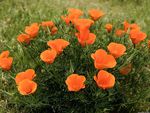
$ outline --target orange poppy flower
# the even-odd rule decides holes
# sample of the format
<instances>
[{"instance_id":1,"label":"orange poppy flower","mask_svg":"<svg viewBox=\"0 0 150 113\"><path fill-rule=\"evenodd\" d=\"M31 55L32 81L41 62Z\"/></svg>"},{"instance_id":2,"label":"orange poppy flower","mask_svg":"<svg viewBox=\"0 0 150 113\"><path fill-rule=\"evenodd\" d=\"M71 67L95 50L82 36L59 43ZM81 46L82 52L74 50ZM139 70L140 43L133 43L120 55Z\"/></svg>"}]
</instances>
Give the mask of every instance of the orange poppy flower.
<instances>
[{"instance_id":1,"label":"orange poppy flower","mask_svg":"<svg viewBox=\"0 0 150 113\"><path fill-rule=\"evenodd\" d=\"M5 58L1 58L0 61L0 68L1 68L6 71L9 70L10 70L11 67L13 62L13 58L12 57L9 57Z\"/></svg>"},{"instance_id":2,"label":"orange poppy flower","mask_svg":"<svg viewBox=\"0 0 150 113\"><path fill-rule=\"evenodd\" d=\"M121 68L119 71L122 75L126 75L131 72L132 68L132 64L131 63Z\"/></svg>"},{"instance_id":3,"label":"orange poppy flower","mask_svg":"<svg viewBox=\"0 0 150 113\"><path fill-rule=\"evenodd\" d=\"M88 38L89 32L90 34L89 27L95 22L89 19L78 19L76 20L75 21L75 26L79 32L80 33L80 37L82 37L83 40L84 38L84 40ZM81 36L81 35L82 35L83 36Z\"/></svg>"},{"instance_id":4,"label":"orange poppy flower","mask_svg":"<svg viewBox=\"0 0 150 113\"><path fill-rule=\"evenodd\" d=\"M47 42L47 44L50 48L51 46L51 49L55 50L57 53L58 54L62 53L63 52L63 48L64 50L70 43L67 41L63 39L54 39L56 40L51 40Z\"/></svg>"},{"instance_id":5,"label":"orange poppy flower","mask_svg":"<svg viewBox=\"0 0 150 113\"><path fill-rule=\"evenodd\" d=\"M126 33L129 28L132 30L134 29L138 30L142 29L135 23L131 24L126 21L124 21L123 25L124 23L124 29Z\"/></svg>"},{"instance_id":6,"label":"orange poppy flower","mask_svg":"<svg viewBox=\"0 0 150 113\"><path fill-rule=\"evenodd\" d=\"M68 16L64 17L66 16L61 16L62 20L68 25L70 24L70 20Z\"/></svg>"},{"instance_id":7,"label":"orange poppy flower","mask_svg":"<svg viewBox=\"0 0 150 113\"><path fill-rule=\"evenodd\" d=\"M1 58L5 58L9 57L10 52L7 50L8 51L3 51L0 55L0 60Z\"/></svg>"},{"instance_id":8,"label":"orange poppy flower","mask_svg":"<svg viewBox=\"0 0 150 113\"><path fill-rule=\"evenodd\" d=\"M126 21L123 22L124 27L124 31L127 32L130 27L130 24Z\"/></svg>"},{"instance_id":9,"label":"orange poppy flower","mask_svg":"<svg viewBox=\"0 0 150 113\"><path fill-rule=\"evenodd\" d=\"M86 79L84 76L76 74L71 74L73 75L68 76L65 82L68 87L68 90L71 91L75 91L76 92L80 90L85 88L85 84L83 83L87 80Z\"/></svg>"},{"instance_id":10,"label":"orange poppy flower","mask_svg":"<svg viewBox=\"0 0 150 113\"><path fill-rule=\"evenodd\" d=\"M107 32L111 32L113 26L111 25L113 24L106 24L105 27L107 31Z\"/></svg>"},{"instance_id":11,"label":"orange poppy flower","mask_svg":"<svg viewBox=\"0 0 150 113\"><path fill-rule=\"evenodd\" d=\"M57 55L57 52L55 50L51 49L52 50L46 50L42 52L40 56L41 60L45 62L45 63L52 64L54 61Z\"/></svg>"},{"instance_id":12,"label":"orange poppy flower","mask_svg":"<svg viewBox=\"0 0 150 113\"><path fill-rule=\"evenodd\" d=\"M115 58L122 57L120 56L124 55L125 51L126 51L126 47L122 44L111 42L107 47L111 55L112 54Z\"/></svg>"},{"instance_id":13,"label":"orange poppy flower","mask_svg":"<svg viewBox=\"0 0 150 113\"><path fill-rule=\"evenodd\" d=\"M24 43L24 42L28 44L29 43L31 39L29 35L25 34L20 34L17 38L17 39L20 43Z\"/></svg>"},{"instance_id":14,"label":"orange poppy flower","mask_svg":"<svg viewBox=\"0 0 150 113\"><path fill-rule=\"evenodd\" d=\"M53 35L57 33L58 29L55 25L54 27L52 27L51 31L51 35Z\"/></svg>"},{"instance_id":15,"label":"orange poppy flower","mask_svg":"<svg viewBox=\"0 0 150 113\"><path fill-rule=\"evenodd\" d=\"M74 20L74 19L78 19L82 14L83 16L83 12L81 10L72 8L69 8L68 11L69 13L68 17L73 24Z\"/></svg>"},{"instance_id":16,"label":"orange poppy flower","mask_svg":"<svg viewBox=\"0 0 150 113\"><path fill-rule=\"evenodd\" d=\"M91 54L91 56L94 61L95 68L100 69L111 68L115 67L117 63L116 62L115 58L111 55L107 54L107 52L106 51L102 49L98 49L95 53Z\"/></svg>"},{"instance_id":17,"label":"orange poppy flower","mask_svg":"<svg viewBox=\"0 0 150 113\"><path fill-rule=\"evenodd\" d=\"M84 30L80 30L79 33L76 33L77 38L82 41L84 41L82 42L86 41L89 37L90 32L89 29L82 29Z\"/></svg>"},{"instance_id":18,"label":"orange poppy flower","mask_svg":"<svg viewBox=\"0 0 150 113\"><path fill-rule=\"evenodd\" d=\"M88 11L90 16L91 16L91 18L95 21L102 17L103 15L104 17L104 12L100 10L94 9L92 9Z\"/></svg>"},{"instance_id":19,"label":"orange poppy flower","mask_svg":"<svg viewBox=\"0 0 150 113\"><path fill-rule=\"evenodd\" d=\"M86 42L87 45L90 45L94 43L96 39L96 35L93 33L89 33L89 37Z\"/></svg>"},{"instance_id":20,"label":"orange poppy flower","mask_svg":"<svg viewBox=\"0 0 150 113\"><path fill-rule=\"evenodd\" d=\"M55 26L55 24L51 21L45 21L41 23L42 28L43 27L47 27L51 28Z\"/></svg>"},{"instance_id":21,"label":"orange poppy flower","mask_svg":"<svg viewBox=\"0 0 150 113\"><path fill-rule=\"evenodd\" d=\"M3 51L0 55L0 68L1 68L6 71L9 70L10 70L11 67L13 62L13 58L11 57L9 57L10 52L8 51Z\"/></svg>"},{"instance_id":22,"label":"orange poppy flower","mask_svg":"<svg viewBox=\"0 0 150 113\"><path fill-rule=\"evenodd\" d=\"M95 24L93 23L95 22L90 19L76 19L75 21L74 19L74 24L76 28L78 31L84 30L87 29L85 30L89 29L92 24Z\"/></svg>"},{"instance_id":23,"label":"orange poppy flower","mask_svg":"<svg viewBox=\"0 0 150 113\"><path fill-rule=\"evenodd\" d=\"M74 23L74 20L79 18L83 13L82 11L78 9L70 8L69 10L68 8L68 12L69 14L65 17L66 16L61 16L61 18L65 21L68 26L70 22Z\"/></svg>"},{"instance_id":24,"label":"orange poppy flower","mask_svg":"<svg viewBox=\"0 0 150 113\"><path fill-rule=\"evenodd\" d=\"M143 32L136 29L134 29L130 31L130 37L133 43L136 44L140 43L142 41L147 37L146 33Z\"/></svg>"},{"instance_id":25,"label":"orange poppy flower","mask_svg":"<svg viewBox=\"0 0 150 113\"><path fill-rule=\"evenodd\" d=\"M17 85L22 81L25 79L33 80L36 75L34 70L32 69L28 69L24 72L21 72L16 75L15 80L15 81Z\"/></svg>"},{"instance_id":26,"label":"orange poppy flower","mask_svg":"<svg viewBox=\"0 0 150 113\"><path fill-rule=\"evenodd\" d=\"M125 31L120 29L117 29L115 33L117 35L115 36L122 37L125 33Z\"/></svg>"},{"instance_id":27,"label":"orange poppy flower","mask_svg":"<svg viewBox=\"0 0 150 113\"><path fill-rule=\"evenodd\" d=\"M84 47L86 45L90 45L94 43L96 38L96 35L92 33L90 33L88 32L86 36L86 33L82 35L81 33L76 33L76 35L80 44Z\"/></svg>"},{"instance_id":28,"label":"orange poppy flower","mask_svg":"<svg viewBox=\"0 0 150 113\"><path fill-rule=\"evenodd\" d=\"M115 83L115 79L114 75L113 75L110 73L106 71L102 70L99 71L97 76L94 76L94 79L97 84L99 88L106 89L108 89L114 87Z\"/></svg>"},{"instance_id":29,"label":"orange poppy flower","mask_svg":"<svg viewBox=\"0 0 150 113\"><path fill-rule=\"evenodd\" d=\"M25 95L33 94L36 90L37 88L37 84L35 82L28 79L25 79L19 83L18 86L18 92L19 90L20 94Z\"/></svg>"},{"instance_id":30,"label":"orange poppy flower","mask_svg":"<svg viewBox=\"0 0 150 113\"><path fill-rule=\"evenodd\" d=\"M141 28L135 23L131 24L130 25L130 29L133 30L133 29L136 30L140 30Z\"/></svg>"},{"instance_id":31,"label":"orange poppy flower","mask_svg":"<svg viewBox=\"0 0 150 113\"><path fill-rule=\"evenodd\" d=\"M96 38L96 35L92 33L90 33L89 27L95 22L89 19L76 19L74 22L74 24L76 28L79 32L79 33L74 34L77 36L79 43L83 46L85 46L87 43L89 45L94 43Z\"/></svg>"},{"instance_id":32,"label":"orange poppy flower","mask_svg":"<svg viewBox=\"0 0 150 113\"><path fill-rule=\"evenodd\" d=\"M25 34L26 32L29 36L30 35L31 38L33 38L37 36L39 31L39 27L38 23L35 23L31 24L31 25L26 27L25 30Z\"/></svg>"}]
</instances>

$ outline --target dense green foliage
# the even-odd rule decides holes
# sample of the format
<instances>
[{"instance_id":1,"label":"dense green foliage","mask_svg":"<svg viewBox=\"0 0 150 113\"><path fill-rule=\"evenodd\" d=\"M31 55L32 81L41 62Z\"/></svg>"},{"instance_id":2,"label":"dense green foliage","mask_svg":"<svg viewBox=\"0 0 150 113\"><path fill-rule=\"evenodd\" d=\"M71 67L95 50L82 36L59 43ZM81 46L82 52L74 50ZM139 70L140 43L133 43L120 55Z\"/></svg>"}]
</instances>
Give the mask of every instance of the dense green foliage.
<instances>
[{"instance_id":1,"label":"dense green foliage","mask_svg":"<svg viewBox=\"0 0 150 113\"><path fill-rule=\"evenodd\" d=\"M147 40L136 46L131 43L131 41L127 35L121 38L119 38L114 35L115 29L119 28L123 28L122 22L127 19L131 22L138 22L148 35L148 23L150 23L150 19L148 16L144 17L143 15L148 15L149 10L145 9L148 8L146 0L143 3L139 0L134 0L138 3L134 3L133 7L140 7L139 11L135 14L136 10L132 12L129 8L126 13L120 12L117 16L115 9L97 22L91 27L91 32L95 33L97 37L96 42L92 45L82 48L78 42L74 34L76 31L73 26L67 26L59 17L67 12L60 11L65 7L74 6L72 5L66 6L59 8L58 2L54 3L58 7L46 5L46 1L41 5L42 1L34 2L28 2L18 1L14 2L13 0L9 2L7 1L1 1L2 6L1 9L1 19L0 23L2 26L1 30L0 43L1 46L0 51L5 50L10 50L11 54L14 58L12 70L8 72L3 72L0 69L0 112L25 113L44 113L48 112L65 113L90 113L125 112L149 111L150 102L149 101L150 97L149 93L150 91L149 87L150 79L149 75L150 71L149 67L150 63L150 51L147 46ZM116 83L114 88L105 91L98 88L93 80L93 76L98 72L95 68L92 60L90 56L95 51L100 48L105 49L110 42L118 42L127 46L127 54L118 59L117 60L117 66L113 69L108 69L107 71L115 75L116 79ZM44 20L53 20L59 30L57 34L53 36L49 35L41 29L38 36L35 40L31 41L30 45L19 44L16 40L17 35L24 30L25 26L33 22L40 22ZM35 94L27 96L23 96L18 93L14 79L17 73L25 70L29 68L35 69L37 75L35 79L38 85L38 88ZM46 44L48 40L59 38L61 37L69 41L70 44L59 57L58 56L54 63L48 66L39 59L40 53L48 48ZM68 75L74 73L85 75L87 79L86 84L86 88L78 92L68 92L65 82ZM121 75L118 70L129 62L133 64L132 72L126 76ZM105 24L109 22L114 25L112 34L108 34L104 28ZM121 1L115 0L110 6L116 4L126 4L131 1L123 0ZM109 8L107 9L103 6L100 5L104 10L109 12ZM88 3L84 3L81 9L85 8ZM143 4L143 6L138 6L139 2ZM108 2L104 2L103 5L110 3ZM94 5L90 5L89 7L94 7ZM124 14L128 14L128 16L124 16ZM142 13L143 10L146 13ZM86 14L85 17L89 17Z\"/></svg>"}]
</instances>

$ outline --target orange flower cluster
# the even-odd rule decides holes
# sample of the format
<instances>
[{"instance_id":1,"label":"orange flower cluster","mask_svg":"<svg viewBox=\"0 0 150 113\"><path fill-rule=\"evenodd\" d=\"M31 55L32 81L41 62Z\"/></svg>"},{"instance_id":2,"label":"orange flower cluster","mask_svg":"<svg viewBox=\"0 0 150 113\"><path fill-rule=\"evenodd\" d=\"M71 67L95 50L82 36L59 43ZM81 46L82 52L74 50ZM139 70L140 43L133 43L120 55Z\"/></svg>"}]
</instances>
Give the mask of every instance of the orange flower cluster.
<instances>
[{"instance_id":1,"label":"orange flower cluster","mask_svg":"<svg viewBox=\"0 0 150 113\"><path fill-rule=\"evenodd\" d=\"M82 11L78 9L77 9L72 8L68 9L68 15L66 16L61 16L61 17L66 23L68 26L70 23L70 22L74 23L74 20L78 19L83 13Z\"/></svg>"},{"instance_id":2,"label":"orange flower cluster","mask_svg":"<svg viewBox=\"0 0 150 113\"><path fill-rule=\"evenodd\" d=\"M83 11L79 10L80 9L71 8L69 9L68 10L68 15L66 16L61 16L61 17L65 22L68 26L71 22L72 23L74 24L74 22L75 20L80 18L83 14ZM88 11L90 17L95 21L99 19L100 18L105 15L103 11L95 9L92 9Z\"/></svg>"},{"instance_id":3,"label":"orange flower cluster","mask_svg":"<svg viewBox=\"0 0 150 113\"><path fill-rule=\"evenodd\" d=\"M143 32L138 29L134 29L130 31L130 37L133 43L136 44L140 43L142 41L147 37L146 33Z\"/></svg>"},{"instance_id":4,"label":"orange flower cluster","mask_svg":"<svg viewBox=\"0 0 150 113\"><path fill-rule=\"evenodd\" d=\"M18 89L18 92L19 90L20 94L24 95L28 95L34 93L35 92L37 88L37 84L33 81L32 81L36 75L34 70L32 69L28 69L24 72L21 72L16 75L15 80L15 81L18 86L17 85Z\"/></svg>"},{"instance_id":5,"label":"orange flower cluster","mask_svg":"<svg viewBox=\"0 0 150 113\"><path fill-rule=\"evenodd\" d=\"M46 28L49 28L51 32L51 35L53 35L57 33L58 29L52 21L45 21L41 23L41 26L44 27L42 28L46 30Z\"/></svg>"},{"instance_id":6,"label":"orange flower cluster","mask_svg":"<svg viewBox=\"0 0 150 113\"><path fill-rule=\"evenodd\" d=\"M89 29L92 24L94 24L95 19L96 20L97 20L101 17L105 15L104 14L102 11L95 9L93 9L89 10L89 14L94 21L91 20L89 19L82 19L78 18L84 13L80 10L78 9L74 9L72 8L67 11L69 12L68 16L64 17L65 16L61 16L64 21L65 21L68 26L71 21L72 25L73 23L74 25L78 31L79 32L75 34L78 39L79 43L84 47L86 45L90 45L94 43L96 38L96 35L92 33L91 34Z\"/></svg>"},{"instance_id":7,"label":"orange flower cluster","mask_svg":"<svg viewBox=\"0 0 150 113\"><path fill-rule=\"evenodd\" d=\"M126 33L129 31L130 38L134 44L137 44L144 40L147 36L146 33L145 33L140 30L141 28L135 23L131 24L126 21L125 20L123 24L124 26L124 30L120 29L117 29L116 32L116 36L121 37Z\"/></svg>"},{"instance_id":8,"label":"orange flower cluster","mask_svg":"<svg viewBox=\"0 0 150 113\"><path fill-rule=\"evenodd\" d=\"M131 39L134 44L137 44L144 40L147 36L146 33L143 32L139 29L141 29L136 23L130 24L126 21L124 23L124 28L126 32L130 29L130 33L129 31L130 37Z\"/></svg>"},{"instance_id":9,"label":"orange flower cluster","mask_svg":"<svg viewBox=\"0 0 150 113\"><path fill-rule=\"evenodd\" d=\"M96 35L92 33L90 33L90 29L89 31L90 26L95 22L89 19L76 19L74 23L75 26L78 31L79 32L75 34L77 37L80 44L84 47L86 45L90 45L94 43L96 38Z\"/></svg>"},{"instance_id":10,"label":"orange flower cluster","mask_svg":"<svg viewBox=\"0 0 150 113\"><path fill-rule=\"evenodd\" d=\"M106 72L108 71L101 70L99 71L97 76L94 76L94 79L97 84L99 88L105 89L112 88L115 84L115 79L114 75L111 75L113 74ZM80 90L85 88L85 83L86 79L85 76L76 74L70 74L72 75L68 76L65 82L68 88L68 91L73 91L75 92L80 91Z\"/></svg>"},{"instance_id":11,"label":"orange flower cluster","mask_svg":"<svg viewBox=\"0 0 150 113\"><path fill-rule=\"evenodd\" d=\"M137 29L135 30L140 30L141 28L135 23L131 24L126 21L123 22L124 26L124 30L126 33L129 29L131 30L135 29L133 30Z\"/></svg>"},{"instance_id":12,"label":"orange flower cluster","mask_svg":"<svg viewBox=\"0 0 150 113\"><path fill-rule=\"evenodd\" d=\"M108 55L106 51L102 49L98 49L96 52L91 54L91 56L94 61L95 68L100 69L99 74L98 72L97 78L95 75L94 77L95 82L96 80L97 85L103 89L105 89L113 87L115 83L115 78L112 74L107 72L108 71L101 70L104 69L109 68L113 68L115 67L117 63L115 59L115 58L119 58L120 57L125 53L126 49L126 47L122 44L120 44L112 42L113 43L111 43L107 46L108 50L111 53L109 54Z\"/></svg>"},{"instance_id":13,"label":"orange flower cluster","mask_svg":"<svg viewBox=\"0 0 150 113\"><path fill-rule=\"evenodd\" d=\"M6 71L9 70L10 70L11 67L13 62L13 58L11 57L9 57L10 52L8 51L3 51L0 55L0 68L1 68Z\"/></svg>"},{"instance_id":14,"label":"orange flower cluster","mask_svg":"<svg viewBox=\"0 0 150 113\"><path fill-rule=\"evenodd\" d=\"M115 33L117 37L121 37L125 35L126 32L127 34L129 27L130 29L130 24L126 21L123 22L124 28L125 29L117 29Z\"/></svg>"},{"instance_id":15,"label":"orange flower cluster","mask_svg":"<svg viewBox=\"0 0 150 113\"><path fill-rule=\"evenodd\" d=\"M39 24L38 23L34 23L29 26L26 26L25 29L25 33L29 35L31 37L29 38L34 38L38 35L39 29Z\"/></svg>"},{"instance_id":16,"label":"orange flower cluster","mask_svg":"<svg viewBox=\"0 0 150 113\"><path fill-rule=\"evenodd\" d=\"M109 52L116 58L118 58L125 54L126 48L123 44L120 44L112 42L113 43L110 43L107 47ZM121 68L119 71L121 74L126 75L131 71L131 65L127 65L127 66Z\"/></svg>"},{"instance_id":17,"label":"orange flower cluster","mask_svg":"<svg viewBox=\"0 0 150 113\"><path fill-rule=\"evenodd\" d=\"M17 40L21 43L25 43L29 44L29 42L35 38L38 34L39 30L39 24L38 23L34 23L29 26L26 26L25 29L25 33L20 34L17 38Z\"/></svg>"},{"instance_id":18,"label":"orange flower cluster","mask_svg":"<svg viewBox=\"0 0 150 113\"><path fill-rule=\"evenodd\" d=\"M100 69L112 68L116 66L117 63L116 62L115 58L119 58L120 57L125 53L126 49L126 47L122 44L120 44L112 42L107 46L109 52L111 53L109 55L105 50L101 49L99 49L94 53L91 54L91 56L94 61L95 68Z\"/></svg>"},{"instance_id":19,"label":"orange flower cluster","mask_svg":"<svg viewBox=\"0 0 150 113\"><path fill-rule=\"evenodd\" d=\"M126 51L126 47L122 44L120 44L112 42L113 43L110 43L107 47L110 53L111 54L107 54L107 52L105 50L101 49L97 50L95 53L91 54L92 59L94 59L94 62L95 68L100 69L100 70L97 76L94 76L94 79L98 86L99 87L103 89L105 89L112 88L115 84L115 79L114 75L113 75L110 73L106 71L102 70L103 69L107 68L111 68L115 67L117 63L116 62L115 58L121 57L125 52ZM68 76L66 80L66 85L68 86L68 90L71 91L78 91L84 88L85 88L85 84L84 83L86 79L85 77L77 74L73 74L69 76Z\"/></svg>"},{"instance_id":20,"label":"orange flower cluster","mask_svg":"<svg viewBox=\"0 0 150 113\"><path fill-rule=\"evenodd\" d=\"M47 44L50 48L50 49L43 51L40 56L41 60L45 62L46 63L50 64L53 63L57 55L61 54L65 48L69 45L69 42L63 39L54 39L56 40L51 40L47 42Z\"/></svg>"},{"instance_id":21,"label":"orange flower cluster","mask_svg":"<svg viewBox=\"0 0 150 113\"><path fill-rule=\"evenodd\" d=\"M46 30L46 28L49 28L51 32L51 36L52 35L56 34L58 30L54 23L51 21L43 21L45 22L40 23L42 24L34 23L29 26L26 26L25 29L25 33L20 34L17 38L17 39L20 43L24 43L29 44L31 40L32 40L38 35L40 26L44 27L42 28Z\"/></svg>"},{"instance_id":22,"label":"orange flower cluster","mask_svg":"<svg viewBox=\"0 0 150 113\"><path fill-rule=\"evenodd\" d=\"M108 55L106 51L102 49L100 49L95 52L96 53L91 54L92 59L94 59L94 62L95 68L100 69L111 68L115 67L117 63L116 62L115 58L111 55ZM99 88L100 87L103 89L105 89L113 87L115 83L115 77L111 74L103 70L100 70L97 77L95 76L94 75L94 80L95 80Z\"/></svg>"},{"instance_id":23,"label":"orange flower cluster","mask_svg":"<svg viewBox=\"0 0 150 113\"><path fill-rule=\"evenodd\" d=\"M107 46L108 52L104 51L106 50L100 49L96 50L96 52L91 54L91 58L94 60L94 64L95 68L99 70L98 74L93 77L98 87L104 89L108 89L114 87L115 83L115 76L112 74L104 70L104 69L113 68L117 65L117 58L118 58L124 55L126 51L126 47L122 44L116 43L117 42L112 42ZM88 11L89 14L92 19L88 19L80 18L83 14L82 10L71 8L68 11L68 15L66 16L61 16L61 17L66 23L68 26L71 22L72 23L78 32L76 33L75 34L79 42L82 46L83 47L87 45L90 45L94 43L96 39L96 35L90 32L90 27L95 23L93 22L97 20L104 16L104 12L96 9L92 9ZM27 69L26 71L18 73L15 78L15 81L17 85L19 93L23 95L27 95L31 94L35 92L37 88L37 84L33 81L36 75L34 70L32 69ZM47 30L47 28L51 31L51 35L56 34L58 30L54 23L51 21L45 21L38 24L39 23L34 23L29 26L26 26L24 33L20 34L17 38L18 41L22 43L27 43L27 44L37 36L39 32L40 26L45 30ZM67 41L63 39L56 39L46 42L49 47L47 50L43 51L40 55L40 59L44 62L48 64L52 64L55 60L57 56L59 56L70 43ZM139 26L135 23L131 24L129 24L126 20L123 25L124 25L124 29L117 29L115 33L118 37L122 37L125 33L129 33L131 39L134 44L137 44L145 39L148 36L143 32L141 31ZM68 91L72 91L76 92L81 90L85 88L86 77L82 75L74 74L70 74L72 75L68 76L65 82L68 88ZM0 55L0 67L4 70L9 70L11 67L13 61L13 57L9 57L9 51L3 51ZM122 75L126 75L131 71L132 65L133 64L128 64L120 69L119 71ZM113 30L113 25L108 23L105 26L106 31L109 33ZM148 43L150 47L150 41Z\"/></svg>"}]
</instances>

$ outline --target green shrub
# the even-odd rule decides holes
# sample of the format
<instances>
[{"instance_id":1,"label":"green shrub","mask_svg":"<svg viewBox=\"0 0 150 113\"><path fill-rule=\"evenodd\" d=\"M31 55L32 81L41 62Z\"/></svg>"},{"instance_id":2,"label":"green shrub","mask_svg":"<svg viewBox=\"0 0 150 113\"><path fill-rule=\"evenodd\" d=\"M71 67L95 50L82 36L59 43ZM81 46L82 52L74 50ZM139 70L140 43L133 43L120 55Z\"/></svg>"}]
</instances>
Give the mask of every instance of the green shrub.
<instances>
[{"instance_id":1,"label":"green shrub","mask_svg":"<svg viewBox=\"0 0 150 113\"><path fill-rule=\"evenodd\" d=\"M14 50L6 47L10 52L14 54L14 60L12 69L8 72L2 71L2 76L5 76L5 79L0 84L4 86L3 90L4 94L1 98L7 98L8 100L7 106L11 108L16 108L20 111L34 113L47 113L51 112L58 113L98 113L105 112L103 113L112 112L135 112L141 110L149 111L149 106L142 108L142 104L147 103L149 104L147 100L149 95L148 96L149 86L149 72L150 70L148 66L150 65L150 51L147 45L147 39L136 45L132 43L132 42L128 34L126 34L120 38L115 35L115 32L117 28L123 29L123 26L119 20L118 22L112 21L113 29L109 34L105 29L105 24L108 24L104 16L104 20L103 18L95 22L89 30L96 35L96 40L94 44L83 47L79 44L78 40L75 35L76 31L77 32L73 25L67 26L59 17L53 20L58 30L57 34L53 35L49 35L49 33L45 32L41 26L37 37L28 44L23 44L19 43L15 44L20 48L18 50ZM113 88L105 90L98 88L93 78L98 72L94 65L91 55L93 53L100 48L106 50L109 43L114 42L120 43L125 45L127 49L126 54L116 60L117 64L114 68L106 70L111 73L115 76L116 80L115 86ZM35 93L27 96L23 96L18 93L14 79L18 73L30 68L34 69L37 75L34 80L38 85L37 90ZM64 50L62 54L58 55L54 62L49 65L41 61L40 54L49 47L46 45L47 41L56 39L60 38L60 37L70 42L70 45L66 48ZM65 83L65 81L69 75L75 73L86 76L86 88L81 90L77 92L69 92ZM119 73L119 69L130 63L132 64L132 71L127 75L123 75Z\"/></svg>"}]
</instances>

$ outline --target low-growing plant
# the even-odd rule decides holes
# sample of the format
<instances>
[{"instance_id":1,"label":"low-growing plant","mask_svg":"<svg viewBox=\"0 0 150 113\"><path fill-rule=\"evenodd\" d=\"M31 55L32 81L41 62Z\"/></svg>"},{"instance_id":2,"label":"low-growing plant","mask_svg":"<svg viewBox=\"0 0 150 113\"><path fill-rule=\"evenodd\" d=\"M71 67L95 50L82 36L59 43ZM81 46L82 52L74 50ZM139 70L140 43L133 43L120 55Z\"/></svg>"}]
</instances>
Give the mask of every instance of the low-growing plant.
<instances>
[{"instance_id":1,"label":"low-growing plant","mask_svg":"<svg viewBox=\"0 0 150 113\"><path fill-rule=\"evenodd\" d=\"M18 43L16 45L20 45L20 52L14 51L10 48L0 54L0 65L3 76L8 76L3 82L7 81L7 85L3 91L8 95L8 106L13 108L13 107L18 109L18 111L23 111L32 113L98 113L105 112L103 113L112 112L135 112L139 110L138 106L142 106L142 102L147 102L149 87L149 80L150 50L146 33L144 33L138 24L131 22L125 21L121 23L109 23L104 19L107 15L102 11L96 9L92 9L88 11L90 18L87 14L83 15L83 11L71 8L68 12L64 11L64 15L52 21L44 21L40 23L33 23L30 25L25 27L25 31L17 36ZM11 52L16 52L15 57L11 56ZM145 110L149 110L149 106ZM19 70L23 68L25 70Z\"/></svg>"}]
</instances>

